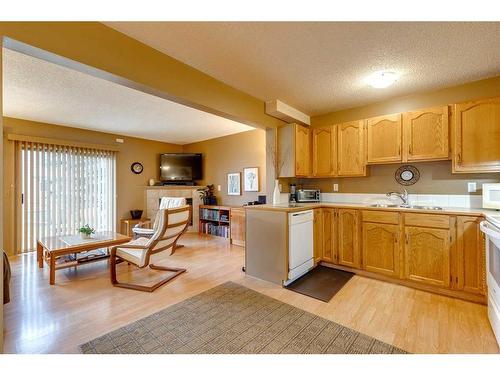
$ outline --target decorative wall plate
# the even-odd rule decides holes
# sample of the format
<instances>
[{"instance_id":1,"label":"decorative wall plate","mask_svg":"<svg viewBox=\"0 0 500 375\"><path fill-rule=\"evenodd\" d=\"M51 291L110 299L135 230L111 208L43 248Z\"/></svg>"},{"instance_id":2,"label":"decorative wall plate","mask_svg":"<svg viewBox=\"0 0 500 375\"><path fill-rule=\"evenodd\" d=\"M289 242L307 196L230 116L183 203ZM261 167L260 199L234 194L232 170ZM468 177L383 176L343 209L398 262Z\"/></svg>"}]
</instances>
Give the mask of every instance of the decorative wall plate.
<instances>
[{"instance_id":1,"label":"decorative wall plate","mask_svg":"<svg viewBox=\"0 0 500 375\"><path fill-rule=\"evenodd\" d=\"M143 171L143 166L142 164L138 162L134 162L131 166L131 171L136 174L141 174Z\"/></svg>"},{"instance_id":2,"label":"decorative wall plate","mask_svg":"<svg viewBox=\"0 0 500 375\"><path fill-rule=\"evenodd\" d=\"M415 184L419 179L420 178L420 174L417 168L411 165L404 165L397 169L395 173L395 178L398 183L402 185L407 186Z\"/></svg>"}]
</instances>

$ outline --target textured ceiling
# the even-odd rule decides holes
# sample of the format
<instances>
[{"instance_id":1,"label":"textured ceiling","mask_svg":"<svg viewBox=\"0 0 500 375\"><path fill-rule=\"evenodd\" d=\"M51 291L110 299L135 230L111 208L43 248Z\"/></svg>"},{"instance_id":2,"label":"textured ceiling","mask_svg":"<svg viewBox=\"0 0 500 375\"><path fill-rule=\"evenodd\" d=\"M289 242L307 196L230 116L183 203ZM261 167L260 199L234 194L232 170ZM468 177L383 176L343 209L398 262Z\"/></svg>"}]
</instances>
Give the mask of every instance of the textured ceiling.
<instances>
[{"instance_id":1,"label":"textured ceiling","mask_svg":"<svg viewBox=\"0 0 500 375\"><path fill-rule=\"evenodd\" d=\"M106 22L107 25L243 91L263 100L280 99L312 115L363 105L399 96L446 87L484 78L500 75L500 23L488 23L402 22L398 23L380 22L367 23L363 22L257 22L253 23L209 22ZM371 73L383 69L394 70L402 76L391 88L382 90L369 87L364 79Z\"/></svg>"},{"instance_id":2,"label":"textured ceiling","mask_svg":"<svg viewBox=\"0 0 500 375\"><path fill-rule=\"evenodd\" d=\"M190 143L254 129L252 127L179 104L70 69L4 48L3 53L3 116L12 117L112 133L180 144Z\"/></svg>"}]
</instances>

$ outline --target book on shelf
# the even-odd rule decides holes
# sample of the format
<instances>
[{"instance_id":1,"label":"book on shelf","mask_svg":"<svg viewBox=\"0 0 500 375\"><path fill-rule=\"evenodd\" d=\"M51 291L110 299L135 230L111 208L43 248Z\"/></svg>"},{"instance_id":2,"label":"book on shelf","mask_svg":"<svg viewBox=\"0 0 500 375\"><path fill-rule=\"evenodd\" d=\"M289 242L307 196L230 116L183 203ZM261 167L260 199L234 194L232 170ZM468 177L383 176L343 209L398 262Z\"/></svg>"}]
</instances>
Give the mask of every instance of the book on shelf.
<instances>
[{"instance_id":1,"label":"book on shelf","mask_svg":"<svg viewBox=\"0 0 500 375\"><path fill-rule=\"evenodd\" d=\"M208 234L222 237L227 238L229 238L230 229L228 225L218 225L213 223L207 222L206 223L202 223L200 224L201 232L204 233Z\"/></svg>"}]
</instances>

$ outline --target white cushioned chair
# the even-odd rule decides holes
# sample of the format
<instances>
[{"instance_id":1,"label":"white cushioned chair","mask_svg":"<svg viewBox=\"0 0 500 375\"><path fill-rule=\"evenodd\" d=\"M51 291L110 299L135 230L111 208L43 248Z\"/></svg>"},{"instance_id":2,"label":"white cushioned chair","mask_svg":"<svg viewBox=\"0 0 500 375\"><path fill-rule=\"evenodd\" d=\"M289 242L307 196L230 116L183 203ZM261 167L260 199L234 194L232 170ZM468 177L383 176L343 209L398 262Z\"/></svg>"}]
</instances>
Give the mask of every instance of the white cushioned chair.
<instances>
[{"instance_id":1,"label":"white cushioned chair","mask_svg":"<svg viewBox=\"0 0 500 375\"><path fill-rule=\"evenodd\" d=\"M160 266L153 264L159 253L169 251L171 256L175 251L177 242L180 236L187 230L190 220L190 207L186 205L182 207L158 210L158 224L156 230L151 238L140 237L122 245L118 245L111 248L110 259L110 271L111 281L114 286L144 291L151 292L186 271L186 269L174 268ZM173 273L152 286L148 286L133 284L121 283L117 280L116 271L117 260L120 259L141 268L148 266L154 270L168 271Z\"/></svg>"},{"instance_id":2,"label":"white cushioned chair","mask_svg":"<svg viewBox=\"0 0 500 375\"><path fill-rule=\"evenodd\" d=\"M155 220L153 224L153 228L142 228L140 223L131 228L135 238L140 237L150 237L155 233L159 223L159 218L160 210L156 215ZM160 201L159 210L173 208L181 207L186 205L186 198L168 197L162 197Z\"/></svg>"}]
</instances>

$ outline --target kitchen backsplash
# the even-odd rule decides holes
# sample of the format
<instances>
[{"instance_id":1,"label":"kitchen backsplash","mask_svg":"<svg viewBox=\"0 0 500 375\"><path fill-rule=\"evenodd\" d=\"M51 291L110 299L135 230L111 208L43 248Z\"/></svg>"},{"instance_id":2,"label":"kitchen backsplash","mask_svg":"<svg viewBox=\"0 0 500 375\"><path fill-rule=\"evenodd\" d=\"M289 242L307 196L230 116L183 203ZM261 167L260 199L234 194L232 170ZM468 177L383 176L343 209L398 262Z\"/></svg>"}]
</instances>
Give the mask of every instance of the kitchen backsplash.
<instances>
[{"instance_id":1,"label":"kitchen backsplash","mask_svg":"<svg viewBox=\"0 0 500 375\"><path fill-rule=\"evenodd\" d=\"M445 195L441 194L437 195L427 194L409 194L409 204L416 205L428 205L446 207L477 208L482 208L482 195ZM369 204L380 203L401 204L401 200L398 197L390 198L383 194L372 194L362 193L358 194L350 193L321 193L321 200L325 202L348 203L365 203Z\"/></svg>"}]
</instances>

